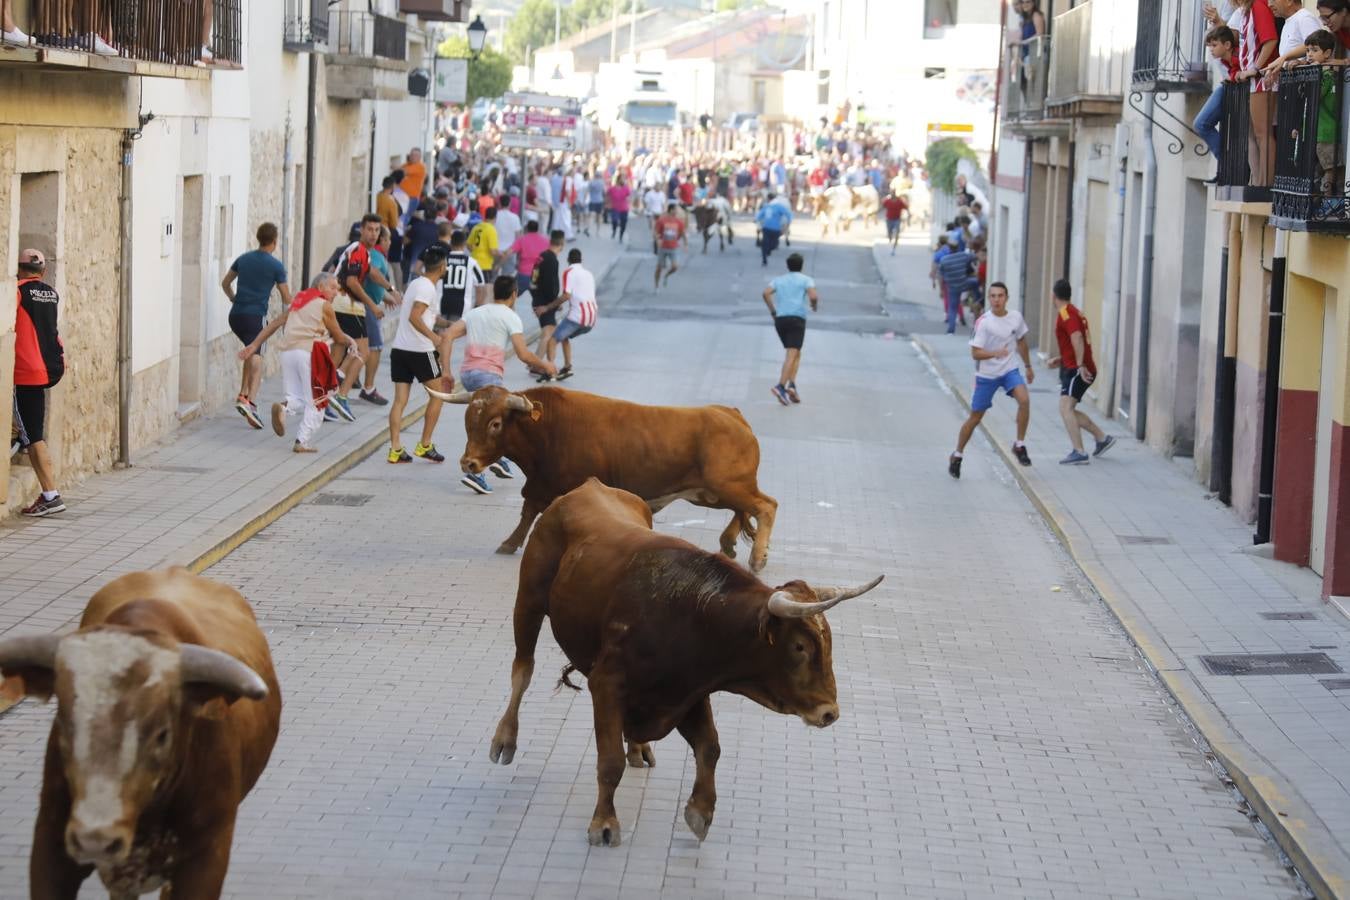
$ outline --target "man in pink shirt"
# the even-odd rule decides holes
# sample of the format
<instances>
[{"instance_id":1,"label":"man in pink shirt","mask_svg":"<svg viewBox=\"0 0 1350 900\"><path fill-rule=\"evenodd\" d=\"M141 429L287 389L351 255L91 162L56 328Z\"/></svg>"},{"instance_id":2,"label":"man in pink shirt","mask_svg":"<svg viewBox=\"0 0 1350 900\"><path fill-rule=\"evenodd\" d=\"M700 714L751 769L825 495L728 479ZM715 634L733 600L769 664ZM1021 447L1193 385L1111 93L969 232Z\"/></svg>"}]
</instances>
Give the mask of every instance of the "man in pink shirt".
<instances>
[{"instance_id":1,"label":"man in pink shirt","mask_svg":"<svg viewBox=\"0 0 1350 900\"><path fill-rule=\"evenodd\" d=\"M517 255L517 269L516 282L518 295L529 292L532 274L539 257L549 246L549 239L540 232L538 219L526 223L524 229L508 249L508 254L513 253Z\"/></svg>"}]
</instances>

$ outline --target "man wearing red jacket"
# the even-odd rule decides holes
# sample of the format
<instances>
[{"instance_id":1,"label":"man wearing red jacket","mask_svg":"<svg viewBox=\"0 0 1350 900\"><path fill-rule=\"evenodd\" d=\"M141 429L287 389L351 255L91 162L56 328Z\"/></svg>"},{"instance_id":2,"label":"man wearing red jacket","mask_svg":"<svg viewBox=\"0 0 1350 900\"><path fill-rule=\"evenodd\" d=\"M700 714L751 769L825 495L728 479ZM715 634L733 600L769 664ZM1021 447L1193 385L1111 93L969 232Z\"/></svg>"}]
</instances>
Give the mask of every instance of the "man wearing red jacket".
<instances>
[{"instance_id":1,"label":"man wearing red jacket","mask_svg":"<svg viewBox=\"0 0 1350 900\"><path fill-rule=\"evenodd\" d=\"M66 507L57 489L45 436L46 390L58 383L64 373L64 354L57 327L59 296L54 288L42 280L46 267L45 256L35 248L20 251L18 268L14 383L15 387L15 414L20 446L28 449L30 461L39 481L42 494L21 512L27 516L40 517L64 511Z\"/></svg>"}]
</instances>

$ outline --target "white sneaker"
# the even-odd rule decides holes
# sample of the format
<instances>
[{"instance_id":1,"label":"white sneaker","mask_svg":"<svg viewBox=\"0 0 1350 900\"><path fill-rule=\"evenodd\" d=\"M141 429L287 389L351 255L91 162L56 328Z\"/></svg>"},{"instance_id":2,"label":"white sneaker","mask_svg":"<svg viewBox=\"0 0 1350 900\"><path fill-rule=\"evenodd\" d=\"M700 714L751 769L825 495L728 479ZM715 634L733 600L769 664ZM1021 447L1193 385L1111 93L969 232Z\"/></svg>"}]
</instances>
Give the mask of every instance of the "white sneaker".
<instances>
[{"instance_id":1,"label":"white sneaker","mask_svg":"<svg viewBox=\"0 0 1350 900\"><path fill-rule=\"evenodd\" d=\"M97 33L91 35L93 43L93 51L96 55L111 56L116 56L120 55L120 51L102 39Z\"/></svg>"},{"instance_id":2,"label":"white sneaker","mask_svg":"<svg viewBox=\"0 0 1350 900\"><path fill-rule=\"evenodd\" d=\"M11 31L3 31L2 43L6 45L26 47L32 45L33 41L31 37L17 27Z\"/></svg>"}]
</instances>

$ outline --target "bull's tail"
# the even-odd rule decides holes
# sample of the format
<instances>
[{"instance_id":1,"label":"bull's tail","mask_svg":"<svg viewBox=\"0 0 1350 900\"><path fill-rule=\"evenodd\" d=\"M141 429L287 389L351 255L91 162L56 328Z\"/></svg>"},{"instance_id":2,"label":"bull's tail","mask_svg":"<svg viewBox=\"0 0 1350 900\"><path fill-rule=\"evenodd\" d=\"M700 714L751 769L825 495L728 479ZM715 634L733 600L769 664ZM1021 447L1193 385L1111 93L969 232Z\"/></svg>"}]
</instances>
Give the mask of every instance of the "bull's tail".
<instances>
[{"instance_id":1,"label":"bull's tail","mask_svg":"<svg viewBox=\"0 0 1350 900\"><path fill-rule=\"evenodd\" d=\"M752 523L750 514L743 512L738 512L736 515L740 531L739 535L742 541L748 545L753 545L757 532L756 528Z\"/></svg>"},{"instance_id":2,"label":"bull's tail","mask_svg":"<svg viewBox=\"0 0 1350 900\"><path fill-rule=\"evenodd\" d=\"M569 663L562 668L560 676L555 686L555 692L565 686L575 691L579 692L582 688L570 679L570 675L577 670L575 666Z\"/></svg>"}]
</instances>

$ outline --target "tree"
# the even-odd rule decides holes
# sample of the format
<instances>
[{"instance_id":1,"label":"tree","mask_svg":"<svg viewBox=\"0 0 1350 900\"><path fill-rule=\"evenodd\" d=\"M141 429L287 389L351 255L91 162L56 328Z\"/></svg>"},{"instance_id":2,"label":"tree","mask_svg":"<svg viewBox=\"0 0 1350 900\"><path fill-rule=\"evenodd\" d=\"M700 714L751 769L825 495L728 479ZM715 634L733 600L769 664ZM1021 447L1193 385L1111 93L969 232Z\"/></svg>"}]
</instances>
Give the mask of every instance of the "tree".
<instances>
[{"instance_id":1,"label":"tree","mask_svg":"<svg viewBox=\"0 0 1350 900\"><path fill-rule=\"evenodd\" d=\"M955 194L955 180L959 160L966 159L977 162L978 158L974 150L961 139L951 138L933 142L927 149L925 163L930 185L935 189L948 194Z\"/></svg>"},{"instance_id":2,"label":"tree","mask_svg":"<svg viewBox=\"0 0 1350 900\"><path fill-rule=\"evenodd\" d=\"M555 15L561 37L565 38L583 29L609 20L615 9L613 0L578 0L562 5L559 0L525 0L506 28L504 43L506 54L513 62L527 64L526 53L554 43ZM618 0L617 12L621 15L631 11L634 0ZM640 1L637 5L638 12L644 8Z\"/></svg>"},{"instance_id":3,"label":"tree","mask_svg":"<svg viewBox=\"0 0 1350 900\"><path fill-rule=\"evenodd\" d=\"M766 0L717 0L716 7L716 12L720 12L737 11L761 7L767 5Z\"/></svg>"},{"instance_id":4,"label":"tree","mask_svg":"<svg viewBox=\"0 0 1350 900\"><path fill-rule=\"evenodd\" d=\"M509 58L489 46L485 46L479 58L470 61L468 65L466 103L471 104L480 97L497 98L510 89L512 78L512 63ZM454 35L442 42L436 50L439 57L466 58L471 55L466 37Z\"/></svg>"}]
</instances>

